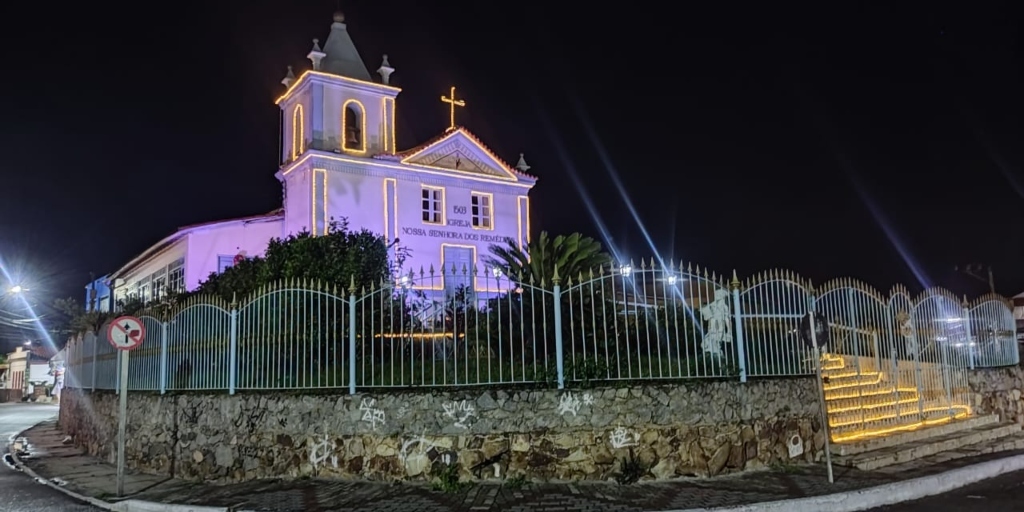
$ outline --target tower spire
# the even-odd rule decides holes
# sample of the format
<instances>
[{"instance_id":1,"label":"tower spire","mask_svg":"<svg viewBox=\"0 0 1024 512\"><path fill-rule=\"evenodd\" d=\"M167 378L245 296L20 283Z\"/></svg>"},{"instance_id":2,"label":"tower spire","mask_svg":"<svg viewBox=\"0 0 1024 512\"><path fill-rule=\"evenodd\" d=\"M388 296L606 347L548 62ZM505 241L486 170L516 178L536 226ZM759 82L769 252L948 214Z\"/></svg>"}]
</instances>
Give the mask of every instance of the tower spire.
<instances>
[{"instance_id":1,"label":"tower spire","mask_svg":"<svg viewBox=\"0 0 1024 512\"><path fill-rule=\"evenodd\" d=\"M382 83L385 85L389 84L390 75L396 70L392 67L391 67L388 61L388 55L384 53L383 57L383 61L381 65L377 71L381 76Z\"/></svg>"},{"instance_id":2,"label":"tower spire","mask_svg":"<svg viewBox=\"0 0 1024 512\"><path fill-rule=\"evenodd\" d=\"M333 17L330 34L325 42L323 51L327 54L323 62L322 71L340 76L371 82L372 78L348 32L344 13L336 11Z\"/></svg>"},{"instance_id":3,"label":"tower spire","mask_svg":"<svg viewBox=\"0 0 1024 512\"><path fill-rule=\"evenodd\" d=\"M280 81L286 88L290 88L293 83L294 83L296 78L294 74L292 66L288 65L287 68L287 72L285 77Z\"/></svg>"},{"instance_id":4,"label":"tower spire","mask_svg":"<svg viewBox=\"0 0 1024 512\"><path fill-rule=\"evenodd\" d=\"M531 167L526 162L523 153L520 153L518 162L515 168L524 173L528 171Z\"/></svg>"},{"instance_id":5,"label":"tower spire","mask_svg":"<svg viewBox=\"0 0 1024 512\"><path fill-rule=\"evenodd\" d=\"M313 67L313 71L321 71L321 62L327 54L323 52L319 44L319 40L315 37L313 40L313 47L307 56L307 58L311 60Z\"/></svg>"}]
</instances>

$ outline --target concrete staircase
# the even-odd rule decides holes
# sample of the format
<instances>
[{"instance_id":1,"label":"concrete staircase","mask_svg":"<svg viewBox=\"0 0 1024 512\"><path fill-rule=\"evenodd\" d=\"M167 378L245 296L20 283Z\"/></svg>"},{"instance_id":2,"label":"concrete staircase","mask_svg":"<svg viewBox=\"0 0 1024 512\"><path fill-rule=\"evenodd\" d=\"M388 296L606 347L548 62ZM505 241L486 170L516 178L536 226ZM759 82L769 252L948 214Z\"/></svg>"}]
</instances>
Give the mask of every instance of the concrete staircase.
<instances>
[{"instance_id":1,"label":"concrete staircase","mask_svg":"<svg viewBox=\"0 0 1024 512\"><path fill-rule=\"evenodd\" d=\"M900 385L897 378L877 368L869 360L851 361L850 357L826 354L822 359L825 392L833 443L831 447L834 463L864 470L904 467L926 458L942 461L986 453L1024 448L1024 433L1018 423L1000 421L997 415L971 416L967 405L925 406L931 401L914 387Z\"/></svg>"}]
</instances>

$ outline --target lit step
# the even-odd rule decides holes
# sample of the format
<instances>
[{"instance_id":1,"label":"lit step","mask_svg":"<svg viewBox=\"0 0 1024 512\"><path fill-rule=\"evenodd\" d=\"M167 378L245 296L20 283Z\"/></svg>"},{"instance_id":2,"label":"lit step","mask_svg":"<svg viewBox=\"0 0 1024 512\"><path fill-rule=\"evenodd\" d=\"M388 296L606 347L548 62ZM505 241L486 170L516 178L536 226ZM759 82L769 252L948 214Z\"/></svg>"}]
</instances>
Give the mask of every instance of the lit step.
<instances>
[{"instance_id":1,"label":"lit step","mask_svg":"<svg viewBox=\"0 0 1024 512\"><path fill-rule=\"evenodd\" d=\"M839 457L834 461L841 465L850 466L867 471L920 459L943 452L953 451L974 444L986 442L1016 434L1021 431L1021 426L1013 421L986 425L966 430L952 432L942 435L936 435L905 443L881 448L854 455Z\"/></svg>"},{"instance_id":2,"label":"lit step","mask_svg":"<svg viewBox=\"0 0 1024 512\"><path fill-rule=\"evenodd\" d=\"M831 388L827 385L825 387L825 399L830 402L839 400L852 399L856 398L860 399L872 397L877 397L892 393L893 383L882 380L881 381L861 382L854 382L849 385L843 384L837 387ZM910 388L899 388L909 391Z\"/></svg>"},{"instance_id":3,"label":"lit step","mask_svg":"<svg viewBox=\"0 0 1024 512\"><path fill-rule=\"evenodd\" d=\"M884 467L878 470L882 472L892 474L899 474L925 466L930 466L947 462L951 460L1000 452L1020 450L1024 449L1024 431L1019 431L1006 436L963 446L955 449L941 452L912 461Z\"/></svg>"},{"instance_id":4,"label":"lit step","mask_svg":"<svg viewBox=\"0 0 1024 512\"><path fill-rule=\"evenodd\" d=\"M975 416L963 419L951 421L934 426L918 425L920 422L911 423L917 428L908 428L902 431L890 431L891 428L880 427L872 430L878 432L871 436L871 429L862 436L844 441L834 442L830 445L832 453L838 455L852 455L914 442L931 437L940 436L995 424L999 422L998 415L993 415ZM833 440L842 439L843 434L833 429L832 436Z\"/></svg>"},{"instance_id":5,"label":"lit step","mask_svg":"<svg viewBox=\"0 0 1024 512\"><path fill-rule=\"evenodd\" d=\"M841 412L847 410L851 410L864 406L870 410L882 405L893 405L897 400L903 403L910 400L916 403L920 398L915 388L900 388L894 391L890 386L871 392L874 394L861 394L849 393L853 396L846 397L837 393L840 398L834 398L827 401L829 411Z\"/></svg>"}]
</instances>

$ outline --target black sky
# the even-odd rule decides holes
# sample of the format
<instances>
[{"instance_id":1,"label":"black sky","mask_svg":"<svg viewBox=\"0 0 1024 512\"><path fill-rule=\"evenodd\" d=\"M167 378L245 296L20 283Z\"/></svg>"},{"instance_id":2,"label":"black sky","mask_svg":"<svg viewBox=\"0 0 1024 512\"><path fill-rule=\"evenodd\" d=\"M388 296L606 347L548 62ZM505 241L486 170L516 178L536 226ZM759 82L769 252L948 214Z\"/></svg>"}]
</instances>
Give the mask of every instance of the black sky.
<instances>
[{"instance_id":1,"label":"black sky","mask_svg":"<svg viewBox=\"0 0 1024 512\"><path fill-rule=\"evenodd\" d=\"M1012 3L830 3L815 10L729 4L715 10L697 3L578 4L576 9L550 2L380 1L341 2L352 35L369 69L376 69L384 52L397 70L399 149L431 139L447 126L447 111L437 98L454 84L468 103L458 120L511 163L522 151L540 180L533 193L534 229L602 236L582 200L589 196L619 252L640 259L653 254L609 174L616 173L662 258L684 258L723 272L789 268L818 281L850 275L886 290L894 283L939 284L973 296L986 286L953 274L953 265L974 262L994 265L998 291L1011 295L1024 290L1024 101L1021 9ZM287 64L304 71L312 37L326 38L337 1L278 1L105 4L19 3L4 7L1 137L0 256L48 297L79 295L91 272L108 273L180 225L268 211L280 205L281 185L276 181L279 111L274 104Z\"/></svg>"}]
</instances>

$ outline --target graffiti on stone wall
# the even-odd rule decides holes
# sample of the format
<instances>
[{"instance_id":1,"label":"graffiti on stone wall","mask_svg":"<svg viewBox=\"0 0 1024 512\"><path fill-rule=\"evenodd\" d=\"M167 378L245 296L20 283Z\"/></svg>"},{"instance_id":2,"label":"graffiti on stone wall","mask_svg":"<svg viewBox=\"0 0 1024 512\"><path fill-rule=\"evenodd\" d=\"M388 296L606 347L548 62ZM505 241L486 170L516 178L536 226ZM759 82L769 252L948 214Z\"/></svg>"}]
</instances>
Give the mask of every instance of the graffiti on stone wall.
<instances>
[{"instance_id":1,"label":"graffiti on stone wall","mask_svg":"<svg viewBox=\"0 0 1024 512\"><path fill-rule=\"evenodd\" d=\"M309 451L309 460L315 472L328 461L330 461L331 465L336 469L338 466L338 457L334 453L336 447L334 442L325 434L320 442L311 440Z\"/></svg>"},{"instance_id":2,"label":"graffiti on stone wall","mask_svg":"<svg viewBox=\"0 0 1024 512\"><path fill-rule=\"evenodd\" d=\"M465 429L469 428L472 422L471 420L476 417L476 411L474 405L464 400L443 403L444 416L454 421L454 426Z\"/></svg>"},{"instance_id":3,"label":"graffiti on stone wall","mask_svg":"<svg viewBox=\"0 0 1024 512\"><path fill-rule=\"evenodd\" d=\"M372 429L376 430L377 426L385 424L385 414L383 410L376 407L376 400L371 398L365 398L361 400L359 409L363 412L362 421L370 423Z\"/></svg>"},{"instance_id":4,"label":"graffiti on stone wall","mask_svg":"<svg viewBox=\"0 0 1024 512\"><path fill-rule=\"evenodd\" d=\"M619 425L609 436L609 441L612 447L616 449L635 446L639 443L639 435Z\"/></svg>"},{"instance_id":5,"label":"graffiti on stone wall","mask_svg":"<svg viewBox=\"0 0 1024 512\"><path fill-rule=\"evenodd\" d=\"M407 440L403 443L398 455L399 459L409 476L415 476L427 473L432 463L430 455L432 451L442 464L449 465L454 463L456 457L454 453L444 450L443 446L422 436Z\"/></svg>"},{"instance_id":6,"label":"graffiti on stone wall","mask_svg":"<svg viewBox=\"0 0 1024 512\"><path fill-rule=\"evenodd\" d=\"M574 416L577 416L580 410L583 405L592 406L594 403L594 397L589 393L585 393L582 395L582 399L571 392L567 392L559 397L559 403L557 407L557 413L564 416L566 413L570 413Z\"/></svg>"}]
</instances>

